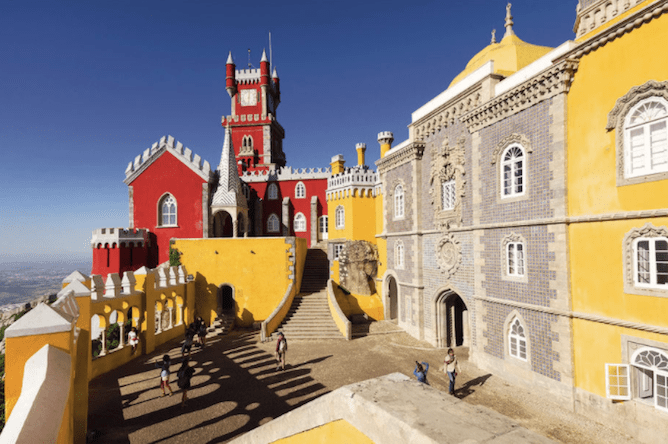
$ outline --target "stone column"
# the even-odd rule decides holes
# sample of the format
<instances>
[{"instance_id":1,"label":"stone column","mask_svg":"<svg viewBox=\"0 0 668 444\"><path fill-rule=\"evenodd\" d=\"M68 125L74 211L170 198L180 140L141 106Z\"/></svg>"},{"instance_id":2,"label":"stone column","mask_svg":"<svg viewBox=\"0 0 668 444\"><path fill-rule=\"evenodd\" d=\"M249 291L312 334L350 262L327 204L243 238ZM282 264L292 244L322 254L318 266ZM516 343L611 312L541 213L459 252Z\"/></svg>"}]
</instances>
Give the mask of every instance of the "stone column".
<instances>
[{"instance_id":1,"label":"stone column","mask_svg":"<svg viewBox=\"0 0 668 444\"><path fill-rule=\"evenodd\" d=\"M313 247L318 242L319 228L319 224L317 208L318 198L317 196L312 196L311 200L311 204L310 211L311 209L310 220L311 218L310 229L311 233L310 239L310 243L309 247Z\"/></svg>"},{"instance_id":2,"label":"stone column","mask_svg":"<svg viewBox=\"0 0 668 444\"><path fill-rule=\"evenodd\" d=\"M157 310L156 313L157 325L157 329L155 332L155 334L160 334L162 331L162 312L161 310Z\"/></svg>"},{"instance_id":3,"label":"stone column","mask_svg":"<svg viewBox=\"0 0 668 444\"><path fill-rule=\"evenodd\" d=\"M183 323L183 305L177 305L177 309L178 321L176 325L177 326L182 325Z\"/></svg>"},{"instance_id":4,"label":"stone column","mask_svg":"<svg viewBox=\"0 0 668 444\"><path fill-rule=\"evenodd\" d=\"M102 347L99 356L103 356L107 354L106 341L106 329L105 327L102 331Z\"/></svg>"},{"instance_id":5,"label":"stone column","mask_svg":"<svg viewBox=\"0 0 668 444\"><path fill-rule=\"evenodd\" d=\"M469 312L468 310L464 310L462 314L463 322L462 320L463 326L463 346L470 346L470 329Z\"/></svg>"},{"instance_id":6,"label":"stone column","mask_svg":"<svg viewBox=\"0 0 668 444\"><path fill-rule=\"evenodd\" d=\"M125 325L124 323L119 323L120 331L119 345L118 348L123 348L125 345L124 341Z\"/></svg>"},{"instance_id":7,"label":"stone column","mask_svg":"<svg viewBox=\"0 0 668 444\"><path fill-rule=\"evenodd\" d=\"M290 236L289 204L289 198L285 197L282 202L282 232L283 236Z\"/></svg>"},{"instance_id":8,"label":"stone column","mask_svg":"<svg viewBox=\"0 0 668 444\"><path fill-rule=\"evenodd\" d=\"M167 329L169 329L173 328L173 307L168 307L169 317L169 321Z\"/></svg>"},{"instance_id":9,"label":"stone column","mask_svg":"<svg viewBox=\"0 0 668 444\"><path fill-rule=\"evenodd\" d=\"M449 331L450 333L449 338L449 342L448 347L456 347L456 341L457 333L455 329L456 325L455 320L456 310L454 304L451 304L448 309L449 319L448 318L449 324Z\"/></svg>"},{"instance_id":10,"label":"stone column","mask_svg":"<svg viewBox=\"0 0 668 444\"><path fill-rule=\"evenodd\" d=\"M233 234L233 238L237 238L238 236L237 229L238 231L238 220L236 215L234 216L230 215L232 218L233 227L232 228Z\"/></svg>"}]
</instances>

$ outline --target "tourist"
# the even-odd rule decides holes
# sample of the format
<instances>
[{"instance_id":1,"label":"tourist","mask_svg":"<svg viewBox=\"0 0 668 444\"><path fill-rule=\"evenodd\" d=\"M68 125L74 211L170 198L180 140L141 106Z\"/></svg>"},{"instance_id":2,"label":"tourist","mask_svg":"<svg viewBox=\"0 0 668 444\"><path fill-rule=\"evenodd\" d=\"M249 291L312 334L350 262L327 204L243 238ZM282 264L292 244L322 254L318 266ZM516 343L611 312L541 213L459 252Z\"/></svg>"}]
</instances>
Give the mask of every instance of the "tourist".
<instances>
[{"instance_id":1,"label":"tourist","mask_svg":"<svg viewBox=\"0 0 668 444\"><path fill-rule=\"evenodd\" d=\"M447 372L450 381L449 386L449 394L454 395L455 393L455 379L459 371L460 371L457 358L454 353L453 349L449 348L446 356L444 362L445 371Z\"/></svg>"},{"instance_id":2,"label":"tourist","mask_svg":"<svg viewBox=\"0 0 668 444\"><path fill-rule=\"evenodd\" d=\"M198 317L199 323L198 332L198 336L200 345L202 348L205 346L206 340L207 330L207 326L203 319L200 317Z\"/></svg>"},{"instance_id":3,"label":"tourist","mask_svg":"<svg viewBox=\"0 0 668 444\"><path fill-rule=\"evenodd\" d=\"M195 334L195 329L194 331L192 324L186 331L185 335L185 339L181 349L182 354L182 358L185 357L186 351L188 355L189 358L190 356L191 348L193 343L193 339Z\"/></svg>"},{"instance_id":4,"label":"tourist","mask_svg":"<svg viewBox=\"0 0 668 444\"><path fill-rule=\"evenodd\" d=\"M165 354L161 363L156 362L155 365L156 367L161 369L160 378L161 378L160 387L162 391L162 397L166 396L165 387L169 388L170 396L174 393L173 392L169 383L170 371L171 359L169 355Z\"/></svg>"},{"instance_id":5,"label":"tourist","mask_svg":"<svg viewBox=\"0 0 668 444\"><path fill-rule=\"evenodd\" d=\"M418 381L423 383L428 384L427 377L427 373L429 368L429 364L425 362L419 363L416 361L416 367L414 371L414 375L415 375Z\"/></svg>"},{"instance_id":6,"label":"tourist","mask_svg":"<svg viewBox=\"0 0 668 444\"><path fill-rule=\"evenodd\" d=\"M136 328L134 327L133 326L128 334L128 343L132 348L131 354L135 353L138 342L139 342Z\"/></svg>"},{"instance_id":7,"label":"tourist","mask_svg":"<svg viewBox=\"0 0 668 444\"><path fill-rule=\"evenodd\" d=\"M191 384L191 379L195 372L194 368L189 366L189 358L184 358L181 366L177 373L178 379L177 385L183 391L182 394L181 408L184 408L186 406L186 402L188 398L187 393L190 388Z\"/></svg>"},{"instance_id":8,"label":"tourist","mask_svg":"<svg viewBox=\"0 0 668 444\"><path fill-rule=\"evenodd\" d=\"M285 369L286 354L288 346L287 345L287 341L284 336L283 332L278 332L278 340L276 346L276 353L277 365L276 372L280 369L284 371Z\"/></svg>"}]
</instances>

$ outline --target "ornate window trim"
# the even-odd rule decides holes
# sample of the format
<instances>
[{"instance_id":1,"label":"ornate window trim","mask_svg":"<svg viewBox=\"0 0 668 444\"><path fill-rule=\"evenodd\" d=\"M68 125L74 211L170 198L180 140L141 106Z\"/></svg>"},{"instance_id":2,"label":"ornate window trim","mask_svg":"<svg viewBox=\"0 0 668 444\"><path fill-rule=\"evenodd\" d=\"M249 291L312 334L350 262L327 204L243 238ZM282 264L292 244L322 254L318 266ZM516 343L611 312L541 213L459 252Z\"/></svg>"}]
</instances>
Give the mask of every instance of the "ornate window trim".
<instances>
[{"instance_id":1,"label":"ornate window trim","mask_svg":"<svg viewBox=\"0 0 668 444\"><path fill-rule=\"evenodd\" d=\"M504 356L508 357L512 357L512 363L527 370L531 370L531 344L529 331L527 329L528 324L518 310L512 310L512 312L508 314L504 323L504 330L503 328L504 336L503 340L504 346ZM511 354L510 345L511 330L512 326L515 321L518 321L524 330L525 335L524 338L526 345L526 360Z\"/></svg>"},{"instance_id":2,"label":"ornate window trim","mask_svg":"<svg viewBox=\"0 0 668 444\"><path fill-rule=\"evenodd\" d=\"M301 181L300 181L296 184L295 189L295 198L298 199L305 199L306 197L306 189L305 184Z\"/></svg>"},{"instance_id":3,"label":"ornate window trim","mask_svg":"<svg viewBox=\"0 0 668 444\"><path fill-rule=\"evenodd\" d=\"M405 257L404 252L405 252L404 245L402 240L396 240L394 247L394 269L405 269L405 260L404 262Z\"/></svg>"},{"instance_id":4,"label":"ornate window trim","mask_svg":"<svg viewBox=\"0 0 668 444\"><path fill-rule=\"evenodd\" d=\"M527 243L525 239L522 235L511 232L502 239L501 244L501 279L506 281L528 283L528 276ZM508 246L511 244L521 244L523 247L524 270L522 275L515 275L517 274L510 275L508 272L509 268L508 259Z\"/></svg>"},{"instance_id":5,"label":"ornate window trim","mask_svg":"<svg viewBox=\"0 0 668 444\"><path fill-rule=\"evenodd\" d=\"M306 232L307 222L305 215L303 213L299 212L299 213L295 214L293 222L293 228L295 232Z\"/></svg>"},{"instance_id":6,"label":"ornate window trim","mask_svg":"<svg viewBox=\"0 0 668 444\"><path fill-rule=\"evenodd\" d=\"M608 115L608 120L606 128L609 131L615 130L617 166L617 186L622 186L642 183L666 179L668 179L668 172L662 172L627 178L625 174L626 170L625 159L625 126L626 118L633 108L641 102L653 98L661 98L668 102L668 81L659 82L654 80L650 80L642 85L631 88L627 94L617 100L615 105Z\"/></svg>"},{"instance_id":7,"label":"ornate window trim","mask_svg":"<svg viewBox=\"0 0 668 444\"><path fill-rule=\"evenodd\" d=\"M335 211L335 228L338 229L344 229L345 227L345 209L342 205L338 205Z\"/></svg>"},{"instance_id":8,"label":"ornate window trim","mask_svg":"<svg viewBox=\"0 0 668 444\"><path fill-rule=\"evenodd\" d=\"M278 200L278 187L275 183L271 183L268 185L267 192L267 196L268 200Z\"/></svg>"},{"instance_id":9,"label":"ornate window trim","mask_svg":"<svg viewBox=\"0 0 668 444\"><path fill-rule=\"evenodd\" d=\"M434 219L437 226L441 229L446 230L453 226L462 226L462 209L465 193L465 173L465 151L466 137L462 134L455 145L450 146L448 137L444 138L439 147L435 142L430 142L431 152L430 190L431 202L434 209ZM455 185L455 202L452 209L443 209L443 184L453 181Z\"/></svg>"},{"instance_id":10,"label":"ornate window trim","mask_svg":"<svg viewBox=\"0 0 668 444\"><path fill-rule=\"evenodd\" d=\"M405 217L405 194L403 184L399 184L394 187L393 198L394 220L403 220Z\"/></svg>"},{"instance_id":11,"label":"ornate window trim","mask_svg":"<svg viewBox=\"0 0 668 444\"><path fill-rule=\"evenodd\" d=\"M267 232L270 233L276 233L280 232L280 220L276 214L273 213L268 217L267 222Z\"/></svg>"},{"instance_id":12,"label":"ornate window trim","mask_svg":"<svg viewBox=\"0 0 668 444\"><path fill-rule=\"evenodd\" d=\"M497 203L507 203L525 200L529 199L528 186L528 182L530 162L529 155L533 153L533 147L531 141L526 135L518 133L512 133L501 140L496 146L491 156L491 164L496 166L497 183L499 188L497 194ZM503 182L503 158L508 149L517 146L523 151L523 192L509 195L504 195Z\"/></svg>"},{"instance_id":13,"label":"ornate window trim","mask_svg":"<svg viewBox=\"0 0 668 444\"><path fill-rule=\"evenodd\" d=\"M156 228L178 227L178 204L175 198L171 193L167 192L161 196L158 200L157 211L158 218ZM174 207L174 223L164 223L164 218L165 214L163 208L163 206L168 199L172 199Z\"/></svg>"},{"instance_id":14,"label":"ornate window trim","mask_svg":"<svg viewBox=\"0 0 668 444\"><path fill-rule=\"evenodd\" d=\"M437 262L440 271L445 275L446 279L450 279L456 272L461 264L462 258L461 248L459 240L451 233L442 237L436 245L435 249Z\"/></svg>"},{"instance_id":15,"label":"ornate window trim","mask_svg":"<svg viewBox=\"0 0 668 444\"><path fill-rule=\"evenodd\" d=\"M623 245L624 269L624 292L628 294L633 294L649 296L668 297L668 286L664 289L639 285L635 282L636 256L637 241L641 239L648 239L664 237L668 239L668 229L664 226L657 227L648 222L641 228L635 228L630 231L624 236Z\"/></svg>"},{"instance_id":16,"label":"ornate window trim","mask_svg":"<svg viewBox=\"0 0 668 444\"><path fill-rule=\"evenodd\" d=\"M392 183L390 188L388 191L388 207L391 211L392 216L392 220L405 220L407 212L407 202L406 198L407 192L407 187L405 182L401 179L397 179ZM400 186L403 194L402 201L403 207L403 211L399 217L397 214L397 205L396 198L397 200L396 191Z\"/></svg>"}]
</instances>

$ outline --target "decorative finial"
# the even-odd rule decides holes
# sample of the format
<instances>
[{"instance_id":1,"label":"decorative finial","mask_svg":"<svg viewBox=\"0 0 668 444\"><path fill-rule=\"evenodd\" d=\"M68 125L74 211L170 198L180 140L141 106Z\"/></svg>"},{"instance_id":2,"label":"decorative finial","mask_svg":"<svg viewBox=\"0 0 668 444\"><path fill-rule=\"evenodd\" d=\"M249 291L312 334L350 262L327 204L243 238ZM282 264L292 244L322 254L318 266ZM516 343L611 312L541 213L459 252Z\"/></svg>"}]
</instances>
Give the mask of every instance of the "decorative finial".
<instances>
[{"instance_id":1,"label":"decorative finial","mask_svg":"<svg viewBox=\"0 0 668 444\"><path fill-rule=\"evenodd\" d=\"M512 28L514 23L512 19L514 19L513 18L511 14L511 8L512 4L508 3L506 7L507 12L505 24L506 31L504 37L504 38L510 35L514 35L513 29Z\"/></svg>"},{"instance_id":2,"label":"decorative finial","mask_svg":"<svg viewBox=\"0 0 668 444\"><path fill-rule=\"evenodd\" d=\"M492 36L491 40L491 44L495 44L497 43L495 33L496 35L496 31L497 30L493 29L491 34Z\"/></svg>"}]
</instances>

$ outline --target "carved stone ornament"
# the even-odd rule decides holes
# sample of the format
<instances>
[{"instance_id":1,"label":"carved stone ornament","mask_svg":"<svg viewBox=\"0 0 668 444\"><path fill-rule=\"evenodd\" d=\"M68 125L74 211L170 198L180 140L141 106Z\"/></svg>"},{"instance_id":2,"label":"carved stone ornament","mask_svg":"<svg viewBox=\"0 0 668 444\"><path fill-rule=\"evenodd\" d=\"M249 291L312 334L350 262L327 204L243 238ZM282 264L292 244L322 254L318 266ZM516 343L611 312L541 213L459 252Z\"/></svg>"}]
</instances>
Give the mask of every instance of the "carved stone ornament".
<instances>
[{"instance_id":1,"label":"carved stone ornament","mask_svg":"<svg viewBox=\"0 0 668 444\"><path fill-rule=\"evenodd\" d=\"M461 263L461 247L459 241L452 234L448 234L442 237L436 246L436 257L438 266L442 273L449 279L455 274Z\"/></svg>"},{"instance_id":2,"label":"carved stone ornament","mask_svg":"<svg viewBox=\"0 0 668 444\"><path fill-rule=\"evenodd\" d=\"M376 292L375 283L375 278L377 274L379 256L377 247L369 242L365 241L347 241L339 257L339 272L341 285L349 291L358 295L371 295Z\"/></svg>"},{"instance_id":3,"label":"carved stone ornament","mask_svg":"<svg viewBox=\"0 0 668 444\"><path fill-rule=\"evenodd\" d=\"M634 249L633 245L635 240L639 238L650 238L663 237L668 238L668 229L664 226L657 227L647 222L642 228L634 228L625 235L623 242L624 272L625 291L634 286Z\"/></svg>"},{"instance_id":4,"label":"carved stone ornament","mask_svg":"<svg viewBox=\"0 0 668 444\"><path fill-rule=\"evenodd\" d=\"M439 147L435 142L431 142L430 188L429 192L434 210L434 219L437 226L441 229L447 230L452 226L460 226L462 222L462 203L465 193L465 147L466 139L463 134L454 146L449 145L449 139L445 137ZM455 180L455 190L456 196L454 209L443 210L442 206L443 198L443 183Z\"/></svg>"},{"instance_id":5,"label":"carved stone ornament","mask_svg":"<svg viewBox=\"0 0 668 444\"><path fill-rule=\"evenodd\" d=\"M523 134L513 133L501 140L497 145L491 157L491 163L494 164L500 161L500 157L505 149L512 144L517 144L521 145L527 153L532 153L533 151L531 143L527 136Z\"/></svg>"}]
</instances>

